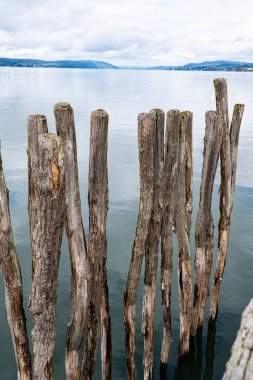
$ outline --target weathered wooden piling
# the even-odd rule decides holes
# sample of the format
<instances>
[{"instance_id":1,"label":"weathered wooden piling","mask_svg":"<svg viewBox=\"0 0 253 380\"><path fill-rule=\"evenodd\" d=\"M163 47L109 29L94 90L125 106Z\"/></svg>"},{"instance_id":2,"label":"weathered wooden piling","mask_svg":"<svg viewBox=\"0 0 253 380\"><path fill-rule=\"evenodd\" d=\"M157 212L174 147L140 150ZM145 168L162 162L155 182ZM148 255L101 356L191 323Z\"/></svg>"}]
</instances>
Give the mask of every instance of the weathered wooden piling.
<instances>
[{"instance_id":1,"label":"weathered wooden piling","mask_svg":"<svg viewBox=\"0 0 253 380\"><path fill-rule=\"evenodd\" d=\"M213 232L214 228L211 208L213 188L218 162L222 137L222 125L223 121L222 117L217 115L213 110L206 112L206 126L204 143L203 163L201 181L199 206L195 230L195 277L194 298L191 334L194 337L197 333L197 329L203 327L206 303L209 290L213 253L214 239Z\"/></svg>"},{"instance_id":2,"label":"weathered wooden piling","mask_svg":"<svg viewBox=\"0 0 253 380\"><path fill-rule=\"evenodd\" d=\"M192 314L192 295L191 272L190 249L190 218L191 210L186 207L192 204L192 189L189 185L189 178L193 175L189 173L188 170L192 170L188 164L190 161L188 155L193 153L188 150L192 143L188 140L192 139L191 135L192 125L192 112L181 112L180 119L179 146L178 165L178 177L176 201L176 229L179 253L178 266L178 281L179 301L180 323L180 344L179 355L182 357L189 353L190 334L190 330Z\"/></svg>"},{"instance_id":3,"label":"weathered wooden piling","mask_svg":"<svg viewBox=\"0 0 253 380\"><path fill-rule=\"evenodd\" d=\"M223 380L251 380L253 372L253 299L252 299L242 314L242 318L240 328L237 334L237 336L232 348L232 353L230 358L226 366L226 370L222 379Z\"/></svg>"},{"instance_id":4,"label":"weathered wooden piling","mask_svg":"<svg viewBox=\"0 0 253 380\"><path fill-rule=\"evenodd\" d=\"M152 213L154 189L154 156L153 149L154 119L151 114L144 113L138 115L138 138L139 152L140 174L140 198L139 211L135 235L130 266L128 274L126 289L124 297L124 319L126 335L126 350L128 374L128 380L134 380L136 377L136 373L135 360L134 356L136 347L136 332L135 325L136 309L137 293L143 258Z\"/></svg>"},{"instance_id":5,"label":"weathered wooden piling","mask_svg":"<svg viewBox=\"0 0 253 380\"><path fill-rule=\"evenodd\" d=\"M148 380L152 380L153 354L154 332L154 316L156 293L156 283L158 264L158 255L161 230L163 203L162 184L164 160L164 112L159 109L153 109L150 112L154 120L153 144L154 176L154 191L152 212L146 244L145 251L145 267L144 288L142 314L142 333L144 345L143 367L144 371L144 379Z\"/></svg>"},{"instance_id":6,"label":"weathered wooden piling","mask_svg":"<svg viewBox=\"0 0 253 380\"><path fill-rule=\"evenodd\" d=\"M106 223L108 204L108 182L107 159L108 131L108 114L103 110L97 110L91 113L90 148L89 173L89 192L88 196L89 206L89 229L87 253L89 274L88 279L87 329L85 356L83 362L83 372L85 380L91 379L93 374L95 363L97 348L101 325L101 318L102 296L106 297L105 302L107 306L103 309L103 313L108 311L108 294L105 288L105 270L106 272L105 262L107 246L106 229ZM106 347L102 346L105 357L110 357L110 353L106 353L106 350L111 349L110 343ZM110 378L110 371L108 372L106 368L102 368L104 372L103 377L105 379L105 373L108 373L107 378ZM109 328L109 324L106 326L102 326L104 334L105 329ZM101 339L102 345L108 340ZM109 318L102 319L102 322Z\"/></svg>"},{"instance_id":7,"label":"weathered wooden piling","mask_svg":"<svg viewBox=\"0 0 253 380\"><path fill-rule=\"evenodd\" d=\"M33 316L34 326L32 331L33 353L33 380L45 380L53 378L53 355L55 346L56 334L56 306L58 271L61 244L66 211L65 200L65 174L63 144L60 137L51 134L43 133L47 131L46 120L44 116L31 116L28 120L28 154L29 176L29 211L31 238L33 259L33 280L29 306Z\"/></svg>"},{"instance_id":8,"label":"weathered wooden piling","mask_svg":"<svg viewBox=\"0 0 253 380\"><path fill-rule=\"evenodd\" d=\"M190 243L191 237L192 214L193 208L193 174L192 141L192 122L193 114L190 112L182 112L181 116L185 125L185 134L186 132L185 141L185 152L186 156L185 171L185 192L186 206L185 204L186 210L186 227L188 238Z\"/></svg>"},{"instance_id":9,"label":"weathered wooden piling","mask_svg":"<svg viewBox=\"0 0 253 380\"><path fill-rule=\"evenodd\" d=\"M23 307L23 291L21 273L13 239L12 229L9 208L9 194L6 186L2 164L1 151L0 154L0 243L0 272L4 278L5 294L5 305L8 322L11 332L17 367L17 378L24 380L31 380L31 359L29 350L29 346L27 334L25 313Z\"/></svg>"},{"instance_id":10,"label":"weathered wooden piling","mask_svg":"<svg viewBox=\"0 0 253 380\"><path fill-rule=\"evenodd\" d=\"M223 128L221 149L220 153L221 163L221 185L220 202L223 204L219 206L224 210L224 215L230 216L231 194L231 162L230 149L229 126L228 98L227 91L227 81L223 78L219 78L214 80L214 84L216 101L216 110L217 114L223 118Z\"/></svg>"},{"instance_id":11,"label":"weathered wooden piling","mask_svg":"<svg viewBox=\"0 0 253 380\"><path fill-rule=\"evenodd\" d=\"M109 293L107 281L106 258L104 255L103 269L102 284L102 292L101 315L101 350L102 372L102 380L110 380L112 371L112 352L111 329L111 320L109 306Z\"/></svg>"},{"instance_id":12,"label":"weathered wooden piling","mask_svg":"<svg viewBox=\"0 0 253 380\"><path fill-rule=\"evenodd\" d=\"M87 302L87 259L86 244L81 211L81 205L78 176L78 166L75 127L73 110L69 103L57 103L54 109L57 133L61 138L64 146L65 158L64 156L66 183L65 187L66 199L66 218L65 223L70 255L72 275L72 283L71 300L66 349L66 357L65 361L66 367L66 375L68 380L78 380L80 377L82 353L83 353L83 335L85 327L86 310Z\"/></svg>"},{"instance_id":13,"label":"weathered wooden piling","mask_svg":"<svg viewBox=\"0 0 253 380\"><path fill-rule=\"evenodd\" d=\"M231 214L232 214L234 203L234 196L236 177L237 164L238 152L239 136L241 124L245 106L243 105L245 104L236 104L234 107L232 119L230 129L230 142L231 164L231 201L230 210Z\"/></svg>"},{"instance_id":14,"label":"weathered wooden piling","mask_svg":"<svg viewBox=\"0 0 253 380\"><path fill-rule=\"evenodd\" d=\"M163 366L167 363L169 354L170 346L172 340L171 323L171 288L173 259L173 245L172 236L174 224L175 204L174 200L176 183L178 168L179 137L180 123L180 111L176 110L172 110L167 113L165 145L164 170L163 183L163 215L161 237L161 282L162 302L164 326L163 329L163 338L160 361Z\"/></svg>"},{"instance_id":15,"label":"weathered wooden piling","mask_svg":"<svg viewBox=\"0 0 253 380\"><path fill-rule=\"evenodd\" d=\"M234 192L236 172L237 162L237 156L239 136L240 127L244 109L244 105L235 105L230 131L229 127L227 97L227 87L225 79L216 79L214 82L216 94L216 106L218 115L222 116L223 120L223 133L220 156L221 158L221 176L220 199L220 215L219 226L218 249L218 257L216 265L212 290L211 302L209 318L210 323L214 322L217 317L221 283L225 267L228 243L230 233L231 219L234 201Z\"/></svg>"}]
</instances>

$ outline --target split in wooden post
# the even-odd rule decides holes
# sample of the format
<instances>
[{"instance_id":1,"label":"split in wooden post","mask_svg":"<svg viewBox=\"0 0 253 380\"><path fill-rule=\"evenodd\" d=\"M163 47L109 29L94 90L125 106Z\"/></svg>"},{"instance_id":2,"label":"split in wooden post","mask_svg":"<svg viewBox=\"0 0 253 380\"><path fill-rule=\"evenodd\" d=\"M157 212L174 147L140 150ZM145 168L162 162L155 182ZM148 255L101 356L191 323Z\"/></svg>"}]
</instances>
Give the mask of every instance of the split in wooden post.
<instances>
[{"instance_id":1,"label":"split in wooden post","mask_svg":"<svg viewBox=\"0 0 253 380\"><path fill-rule=\"evenodd\" d=\"M106 222L108 206L108 181L107 158L108 132L108 114L103 110L97 110L91 113L90 151L89 172L89 192L88 196L89 204L89 231L87 253L89 274L88 279L87 331L85 356L83 362L83 372L85 380L91 379L93 374L97 349L98 341L100 335L101 321L101 308L105 305L102 302L102 296L106 297L105 302L107 306L102 311L108 313L107 321L109 317L109 306L108 293L104 287L107 286L105 274L106 268L105 263L107 247L106 228ZM104 357L111 359L111 353L105 351L111 349L111 344L105 339L101 340ZM106 367L112 364L102 361L103 379L110 378L110 371ZM103 334L106 328L110 328L109 322L106 326L102 326ZM106 335L110 340L110 331ZM102 322L106 320L103 317ZM106 341L106 346L103 345Z\"/></svg>"},{"instance_id":2,"label":"split in wooden post","mask_svg":"<svg viewBox=\"0 0 253 380\"><path fill-rule=\"evenodd\" d=\"M242 315L241 324L237 336L233 345L232 350L231 356L226 366L226 370L221 380L248 380L252 379L253 367L253 298L245 309Z\"/></svg>"},{"instance_id":3,"label":"split in wooden post","mask_svg":"<svg viewBox=\"0 0 253 380\"><path fill-rule=\"evenodd\" d=\"M104 255L103 269L102 284L102 292L101 315L101 349L102 371L102 380L110 380L112 371L112 352L111 329L111 320L109 306L109 293L107 281L106 258Z\"/></svg>"},{"instance_id":4,"label":"split in wooden post","mask_svg":"<svg viewBox=\"0 0 253 380\"><path fill-rule=\"evenodd\" d=\"M171 323L171 288L173 259L173 245L172 236L174 224L175 204L175 188L177 180L178 166L179 139L180 121L180 111L176 110L171 110L167 113L165 147L164 167L163 184L163 216L161 238L161 280L162 302L164 326L163 329L163 339L160 359L161 365L166 365L168 360L170 345L172 340Z\"/></svg>"},{"instance_id":5,"label":"split in wooden post","mask_svg":"<svg viewBox=\"0 0 253 380\"><path fill-rule=\"evenodd\" d=\"M72 380L79 380L81 368L81 358L83 351L83 336L85 327L85 323L87 300L87 259L86 244L81 211L81 205L78 176L77 150L74 117L72 107L67 103L57 103L54 109L57 133L61 138L64 146L65 156L65 167L66 185L65 189L66 197L66 218L65 223L70 255L72 275L72 280L71 303L67 338L65 362L67 379Z\"/></svg>"},{"instance_id":6,"label":"split in wooden post","mask_svg":"<svg viewBox=\"0 0 253 380\"><path fill-rule=\"evenodd\" d=\"M192 295L191 272L190 247L190 221L189 214L191 214L191 210L187 208L187 204L191 204L192 190L191 186L187 186L191 174L187 171L191 168L188 165L189 159L188 155L193 153L188 150L191 145L192 116L192 112L182 112L180 116L179 154L178 165L178 178L176 204L176 228L178 243L179 254L178 267L178 282L179 300L180 322L180 348L179 353L181 357L187 355L189 351L190 335L190 330L192 314Z\"/></svg>"},{"instance_id":7,"label":"split in wooden post","mask_svg":"<svg viewBox=\"0 0 253 380\"><path fill-rule=\"evenodd\" d=\"M158 109L154 109L150 111L150 113L154 119L153 144L154 176L154 188L153 207L147 240L145 250L145 270L142 315L142 333L144 344L144 355L143 359L144 377L145 380L152 380L153 354L154 332L154 316L156 293L156 283L158 263L159 241L160 243L163 204L162 193L162 182L164 159L164 112Z\"/></svg>"},{"instance_id":8,"label":"split in wooden post","mask_svg":"<svg viewBox=\"0 0 253 380\"><path fill-rule=\"evenodd\" d=\"M124 319L126 335L126 350L128 374L128 380L134 380L136 377L136 369L134 356L136 347L136 332L135 325L136 309L137 293L143 258L152 213L154 189L154 164L153 143L154 119L151 114L144 113L138 115L138 134L139 152L140 174L140 198L139 211L135 235L130 266L128 274L126 290L124 296Z\"/></svg>"},{"instance_id":9,"label":"split in wooden post","mask_svg":"<svg viewBox=\"0 0 253 380\"><path fill-rule=\"evenodd\" d=\"M214 229L211 208L213 188L217 167L219 156L222 137L222 124L223 120L221 116L218 116L216 112L209 110L206 114L206 126L204 142L203 164L202 171L200 193L199 207L198 212L195 230L195 276L194 299L191 332L191 336L196 336L198 328L202 328L204 321L206 303L209 291L210 279L212 265L214 241L213 232Z\"/></svg>"}]
</instances>

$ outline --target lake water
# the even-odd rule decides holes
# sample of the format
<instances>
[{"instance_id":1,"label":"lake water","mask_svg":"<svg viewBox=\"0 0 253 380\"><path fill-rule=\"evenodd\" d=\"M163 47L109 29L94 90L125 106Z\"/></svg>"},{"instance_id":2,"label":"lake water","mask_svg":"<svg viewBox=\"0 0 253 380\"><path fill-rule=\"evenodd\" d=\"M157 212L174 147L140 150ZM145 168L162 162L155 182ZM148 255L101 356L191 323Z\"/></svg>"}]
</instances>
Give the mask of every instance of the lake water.
<instances>
[{"instance_id":1,"label":"lake water","mask_svg":"<svg viewBox=\"0 0 253 380\"><path fill-rule=\"evenodd\" d=\"M172 316L173 342L171 348L167 376L163 375L162 379L221 379L240 321L241 313L253 295L252 275L253 269L253 185L252 162L253 134L253 73L189 72L151 71L50 69L16 68L0 68L0 135L5 176L10 193L10 205L14 237L23 277L25 306L27 305L31 284L31 260L27 208L27 116L31 114L47 114L50 132L55 132L53 109L55 103L61 101L70 102L74 109L76 126L82 206L86 235L88 218L87 205L87 190L89 139L89 122L90 112L98 108L103 108L110 114L108 156L109 178L109 198L110 206L107 225L108 237L108 273L112 322L113 358L113 379L122 380L127 378L125 356L122 300L129 265L138 209L139 191L139 170L137 140L137 114L155 108L160 108L166 111L173 108L192 111L194 115L193 131L194 187L194 205L193 226L196 218L202 162L205 111L215 109L215 100L213 84L213 78L226 77L228 84L230 119L234 103L244 103L246 107L240 137L237 182L231 235L227 263L222 288L216 332L208 336L206 326L203 332L203 340L199 340L196 357L191 356L183 368L177 365L177 354L179 327L176 272L178 252L174 253ZM64 352L71 286L70 279L70 265L66 240L64 239L61 258L58 293L58 305L57 339L54 364L56 380L64 379ZM0 297L0 376L1 380L13 380L16 376L15 360L9 331L5 316L3 286L1 282ZM159 360L162 337L162 317L158 282L155 326L154 379L160 379ZM138 379L142 379L142 341L140 329L142 286L140 286L137 313L137 353ZM213 211L217 234L218 211L218 185L214 187ZM32 327L31 313L26 309L29 332ZM100 366L98 361L94 379L100 379ZM192 238L192 258L194 258L194 242ZM215 264L217 248L213 256Z\"/></svg>"}]
</instances>

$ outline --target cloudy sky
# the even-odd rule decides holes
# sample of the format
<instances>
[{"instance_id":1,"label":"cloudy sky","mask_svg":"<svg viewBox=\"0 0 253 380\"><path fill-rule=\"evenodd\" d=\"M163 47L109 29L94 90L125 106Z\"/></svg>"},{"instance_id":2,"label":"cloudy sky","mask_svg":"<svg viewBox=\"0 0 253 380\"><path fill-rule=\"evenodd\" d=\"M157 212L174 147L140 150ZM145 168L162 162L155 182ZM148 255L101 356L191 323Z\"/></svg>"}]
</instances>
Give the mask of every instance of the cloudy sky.
<instances>
[{"instance_id":1,"label":"cloudy sky","mask_svg":"<svg viewBox=\"0 0 253 380\"><path fill-rule=\"evenodd\" d=\"M110 0L0 0L0 56L5 57L50 59L90 59L103 60L118 65L157 65L161 64L176 65L207 60L226 59L253 62L253 0Z\"/></svg>"}]
</instances>

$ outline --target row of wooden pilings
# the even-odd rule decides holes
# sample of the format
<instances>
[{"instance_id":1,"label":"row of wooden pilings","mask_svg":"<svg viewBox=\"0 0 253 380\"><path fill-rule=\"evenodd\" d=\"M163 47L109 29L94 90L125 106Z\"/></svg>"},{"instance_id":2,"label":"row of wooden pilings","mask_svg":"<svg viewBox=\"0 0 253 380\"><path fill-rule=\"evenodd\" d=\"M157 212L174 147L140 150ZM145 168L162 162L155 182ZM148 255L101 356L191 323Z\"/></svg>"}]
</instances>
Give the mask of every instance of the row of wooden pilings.
<instances>
[{"instance_id":1,"label":"row of wooden pilings","mask_svg":"<svg viewBox=\"0 0 253 380\"><path fill-rule=\"evenodd\" d=\"M92 379L99 339L101 334L102 368L102 379L111 379L111 327L106 268L107 247L106 224L108 205L107 137L108 133L108 114L102 110L94 111L91 115L88 200L89 206L89 228L87 244L83 227L78 177L77 151L73 110L68 103L60 103L55 106L55 114L57 135L48 133L46 117L42 115L29 116L28 121L28 161L29 195L28 203L32 254L32 274L33 280L29 303L34 323L32 334L32 360L29 350L24 310L21 274L13 241L8 201L8 195L1 161L0 172L0 268L5 280L6 309L15 351L19 378L41 380L53 378L53 358L56 336L56 306L58 271L64 224L68 238L72 275L72 288L65 357L66 379ZM157 109L138 115L138 130L140 173L140 206L124 298L124 320L126 332L126 354L129 379L137 379L135 363L136 335L135 325L137 294L143 259L145 255L145 270L142 315L142 331L144 346L143 363L145 379L152 379L154 335L154 315L160 239L161 241L161 286L164 323L161 356L161 365L167 364L171 342L171 289L173 242L171 233L176 232L178 243L178 279L180 326L180 358L188 354L190 337L203 327L212 267L214 242L211 206L213 187L219 156L221 163L220 211L218 254L211 293L211 303L209 323L214 323L217 316L221 282L225 266L233 205L237 160L238 140L244 105L235 105L231 125L228 116L227 85L225 79L218 79L214 81L216 97L216 111L207 111L199 207L195 230L195 276L194 297L192 290L192 271L190 257L190 237L193 202L192 191L193 174L192 151L192 113L172 110L167 113L166 130L164 135L165 116L163 111Z\"/></svg>"},{"instance_id":2,"label":"row of wooden pilings","mask_svg":"<svg viewBox=\"0 0 253 380\"><path fill-rule=\"evenodd\" d=\"M126 347L129 379L136 379L135 355L135 327L137 292L143 258L145 254L145 271L142 316L142 331L144 347L143 365L145 379L152 379L154 332L154 315L159 242L161 237L161 286L164 323L163 340L160 359L162 366L167 364L172 337L171 324L171 290L173 246L172 233L176 231L178 246L178 283L180 326L180 339L179 356L183 358L189 353L190 336L196 336L198 330L203 328L213 260L214 238L214 228L211 208L213 187L219 156L221 163L220 209L218 245L218 253L211 295L211 304L208 323L213 324L217 316L220 288L225 266L234 198L239 132L244 109L244 105L239 104L235 105L231 125L229 126L227 88L225 79L214 80L216 99L216 111L207 111L199 206L195 229L195 285L192 305L192 272L190 256L191 219L193 202L192 191L193 172L192 157L192 113L175 110L169 111L167 115L165 138L164 143L164 113L160 110L153 110L149 113L139 115L139 135L140 169L141 184L139 213L124 301L125 307L124 318L126 329Z\"/></svg>"}]
</instances>

